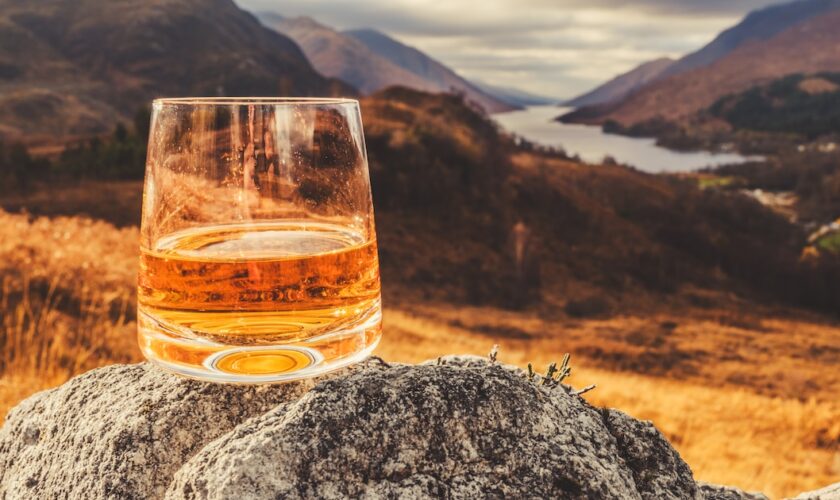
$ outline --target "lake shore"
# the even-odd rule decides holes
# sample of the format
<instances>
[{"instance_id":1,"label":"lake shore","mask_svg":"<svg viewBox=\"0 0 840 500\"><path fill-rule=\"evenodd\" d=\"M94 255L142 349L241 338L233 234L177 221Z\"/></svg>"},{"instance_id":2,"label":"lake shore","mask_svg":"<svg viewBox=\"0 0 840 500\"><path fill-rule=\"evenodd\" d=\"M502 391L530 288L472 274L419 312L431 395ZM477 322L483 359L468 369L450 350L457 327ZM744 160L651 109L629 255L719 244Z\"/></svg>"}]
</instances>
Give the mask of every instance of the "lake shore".
<instances>
[{"instance_id":1,"label":"lake shore","mask_svg":"<svg viewBox=\"0 0 840 500\"><path fill-rule=\"evenodd\" d=\"M554 106L532 106L522 110L496 114L491 117L505 130L532 142L565 150L571 156L577 156L587 163L601 163L606 158L611 158L619 163L630 165L642 171L652 173L679 173L688 172L704 168L741 163L758 159L734 153L723 153L700 151L687 152L671 150L657 145L654 138L639 138L605 133L600 126L564 123L554 120L571 109Z\"/></svg>"}]
</instances>

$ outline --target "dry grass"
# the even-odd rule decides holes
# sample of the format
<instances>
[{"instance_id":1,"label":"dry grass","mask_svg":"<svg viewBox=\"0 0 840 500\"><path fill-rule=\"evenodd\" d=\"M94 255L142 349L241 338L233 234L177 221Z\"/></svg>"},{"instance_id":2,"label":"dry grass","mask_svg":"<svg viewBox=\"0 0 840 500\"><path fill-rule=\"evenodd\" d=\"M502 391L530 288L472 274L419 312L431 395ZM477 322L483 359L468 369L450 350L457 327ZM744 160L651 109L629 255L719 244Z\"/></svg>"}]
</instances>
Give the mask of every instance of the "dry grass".
<instances>
[{"instance_id":1,"label":"dry grass","mask_svg":"<svg viewBox=\"0 0 840 500\"><path fill-rule=\"evenodd\" d=\"M134 324L126 318L128 302L124 300L122 309L114 316L100 295L87 289L78 291L79 302L70 314L59 309L60 299L57 292L62 280L53 280L44 297L32 289L30 280L25 278L22 293L18 294L9 285L11 281L7 278L0 293L0 310L3 314L0 330L0 347L3 353L0 363L0 417L17 401L33 392L60 384L74 375L105 364L129 361L137 357L132 355L133 348L127 342L134 334Z\"/></svg>"},{"instance_id":2,"label":"dry grass","mask_svg":"<svg viewBox=\"0 0 840 500\"><path fill-rule=\"evenodd\" d=\"M398 304L386 310L385 337L378 353L388 359L415 362L450 353L486 354L494 342L502 345L501 361L523 366L530 361L542 367L568 351L574 352L572 383L580 387L595 382L599 387L586 395L593 403L617 407L637 417L653 420L675 445L700 479L761 490L776 498L821 486L840 479L840 410L836 364L839 327L807 317L787 318L733 304L739 312L703 311L670 316L626 317L580 320L529 313L505 312L490 308L457 308L441 304ZM0 419L12 405L35 391L61 383L75 374L105 364L138 360L133 313L137 231L81 218L34 219L0 212L0 315ZM654 353L705 353L701 363L679 356L676 363Z\"/></svg>"},{"instance_id":3,"label":"dry grass","mask_svg":"<svg viewBox=\"0 0 840 500\"><path fill-rule=\"evenodd\" d=\"M134 281L137 233L136 229L119 230L108 224L80 218L36 219L0 212L0 274L3 278L0 295L0 418L18 401L33 392L62 383L74 375L104 364L137 360L139 355L134 338Z\"/></svg>"}]
</instances>

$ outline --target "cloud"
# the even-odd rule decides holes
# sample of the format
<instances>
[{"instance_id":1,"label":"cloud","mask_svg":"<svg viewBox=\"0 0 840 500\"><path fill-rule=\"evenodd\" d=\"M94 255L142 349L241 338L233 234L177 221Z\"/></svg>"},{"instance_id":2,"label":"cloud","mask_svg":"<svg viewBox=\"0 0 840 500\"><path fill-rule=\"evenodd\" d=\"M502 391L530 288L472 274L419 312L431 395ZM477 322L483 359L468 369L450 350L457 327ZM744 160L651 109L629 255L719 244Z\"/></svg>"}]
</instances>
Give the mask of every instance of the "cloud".
<instances>
[{"instance_id":1,"label":"cloud","mask_svg":"<svg viewBox=\"0 0 840 500\"><path fill-rule=\"evenodd\" d=\"M291 17L306 15L339 29L374 28L384 32L435 57L465 76L501 86L513 86L556 97L569 97L585 91L642 62L662 56L677 56L695 50L709 41L720 31L734 24L750 10L774 3L767 0L636 0L631 3L614 0L485 0L481 3L451 0L286 0L279 2L268 0L237 0L242 7L254 11L270 11Z\"/></svg>"}]
</instances>

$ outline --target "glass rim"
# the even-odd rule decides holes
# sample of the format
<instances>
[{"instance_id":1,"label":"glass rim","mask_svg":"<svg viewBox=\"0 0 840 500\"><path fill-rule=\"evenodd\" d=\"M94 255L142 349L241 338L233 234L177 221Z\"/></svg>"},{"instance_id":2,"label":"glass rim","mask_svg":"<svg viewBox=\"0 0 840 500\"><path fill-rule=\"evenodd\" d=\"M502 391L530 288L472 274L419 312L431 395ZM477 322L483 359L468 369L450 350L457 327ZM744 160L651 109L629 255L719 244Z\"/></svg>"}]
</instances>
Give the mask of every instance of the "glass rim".
<instances>
[{"instance_id":1,"label":"glass rim","mask_svg":"<svg viewBox=\"0 0 840 500\"><path fill-rule=\"evenodd\" d=\"M346 105L358 105L359 101L351 98L315 97L268 97L251 96L247 97L169 97L155 98L152 106L175 105L216 106L233 106L256 105L281 106Z\"/></svg>"}]
</instances>

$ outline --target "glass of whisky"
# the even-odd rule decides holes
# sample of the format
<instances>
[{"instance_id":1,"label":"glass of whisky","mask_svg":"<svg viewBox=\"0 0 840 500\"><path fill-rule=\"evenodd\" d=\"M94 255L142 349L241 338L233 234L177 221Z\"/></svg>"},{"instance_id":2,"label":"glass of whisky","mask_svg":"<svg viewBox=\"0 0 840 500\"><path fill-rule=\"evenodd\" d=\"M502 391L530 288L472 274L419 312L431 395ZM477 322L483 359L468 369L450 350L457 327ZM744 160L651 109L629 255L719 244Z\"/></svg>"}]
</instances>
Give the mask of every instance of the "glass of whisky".
<instances>
[{"instance_id":1,"label":"glass of whisky","mask_svg":"<svg viewBox=\"0 0 840 500\"><path fill-rule=\"evenodd\" d=\"M154 100L144 188L138 285L138 333L140 346L146 358L167 370L190 377L220 382L249 383L277 382L315 376L363 359L376 347L381 335L380 282L369 173L358 101L345 99L249 98L176 98Z\"/></svg>"}]
</instances>

